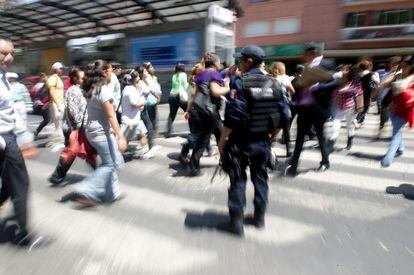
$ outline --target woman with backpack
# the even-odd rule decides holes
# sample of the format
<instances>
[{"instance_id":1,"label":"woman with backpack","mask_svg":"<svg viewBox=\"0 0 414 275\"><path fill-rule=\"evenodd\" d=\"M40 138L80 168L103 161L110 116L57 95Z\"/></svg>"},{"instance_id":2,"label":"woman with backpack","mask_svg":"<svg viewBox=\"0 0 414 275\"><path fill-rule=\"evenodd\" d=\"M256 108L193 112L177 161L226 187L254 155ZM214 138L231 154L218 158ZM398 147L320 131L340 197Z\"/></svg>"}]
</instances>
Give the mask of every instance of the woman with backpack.
<instances>
[{"instance_id":1,"label":"woman with backpack","mask_svg":"<svg viewBox=\"0 0 414 275\"><path fill-rule=\"evenodd\" d=\"M196 78L196 87L197 85L195 96L189 104L184 118L188 119L193 107L197 110L200 123L199 137L193 150L189 165L190 169L188 176L196 176L200 174L200 160L203 153L208 144L212 133L216 136L217 145L219 143L222 129L222 123L219 111L222 99L226 94L230 92L229 83L230 82L229 78L223 79L219 71L221 63L218 55L214 53L206 53L203 58L205 69L203 73ZM208 98L209 103L202 100ZM209 104L208 108L202 104ZM205 111L209 108L209 112Z\"/></svg>"},{"instance_id":2,"label":"woman with backpack","mask_svg":"<svg viewBox=\"0 0 414 275\"><path fill-rule=\"evenodd\" d=\"M180 107L184 111L186 111L188 103L188 94L187 90L188 86L187 76L185 72L185 65L181 63L178 63L175 68L175 72L172 78L172 87L169 98L168 103L169 101L170 111L168 118L167 130L165 136L167 138L171 137L172 131L172 125L176 117L177 112Z\"/></svg>"},{"instance_id":3,"label":"woman with backpack","mask_svg":"<svg viewBox=\"0 0 414 275\"><path fill-rule=\"evenodd\" d=\"M360 72L360 79L361 85L363 92L364 103L364 107L363 111L359 113L354 123L356 128L360 128L365 121L365 117L368 112L371 102L372 93L376 92L377 88L380 83L379 74L372 72L373 66L372 62L367 60L363 60L365 61L360 62L359 66Z\"/></svg>"},{"instance_id":4,"label":"woman with backpack","mask_svg":"<svg viewBox=\"0 0 414 275\"><path fill-rule=\"evenodd\" d=\"M402 72L403 80L395 81L393 85L392 103L391 104L390 117L393 127L391 142L388 148L388 150L381 162L382 167L387 167L391 165L394 158L402 155L405 149L403 141L402 133L404 126L408 123L409 127L412 128L414 124L414 75L413 56L405 57L402 63Z\"/></svg>"},{"instance_id":5,"label":"woman with backpack","mask_svg":"<svg viewBox=\"0 0 414 275\"><path fill-rule=\"evenodd\" d=\"M281 102L280 107L282 111L283 138L286 148L286 156L291 158L290 143L290 131L292 114L291 110L292 106L292 96L295 92L295 90L288 75L286 75L286 71L285 64L281 62L275 62L270 65L269 72L271 76L279 83L283 91L283 97Z\"/></svg>"}]
</instances>

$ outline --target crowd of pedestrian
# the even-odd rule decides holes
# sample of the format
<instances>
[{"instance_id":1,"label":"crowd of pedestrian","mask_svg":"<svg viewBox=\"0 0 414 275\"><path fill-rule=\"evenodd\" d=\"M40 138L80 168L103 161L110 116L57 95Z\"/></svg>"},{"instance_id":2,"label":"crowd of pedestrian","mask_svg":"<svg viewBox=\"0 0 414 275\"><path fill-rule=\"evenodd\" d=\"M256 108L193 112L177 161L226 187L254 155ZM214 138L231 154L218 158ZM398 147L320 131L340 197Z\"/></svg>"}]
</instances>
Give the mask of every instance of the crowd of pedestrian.
<instances>
[{"instance_id":1,"label":"crowd of pedestrian","mask_svg":"<svg viewBox=\"0 0 414 275\"><path fill-rule=\"evenodd\" d=\"M174 120L180 107L184 112L184 118L188 121L190 132L177 160L187 169L187 176L193 177L201 174L200 160L205 150L211 157L215 152L211 144L211 135L215 136L222 169L228 173L230 180L228 203L230 219L228 230L236 235L243 235L244 210L246 205L246 166L250 167L251 180L254 186L254 212L251 219L258 228L264 227L268 195L268 167L272 168L272 145L276 144L279 131L283 131L282 140L286 147L287 164L282 173L286 176L297 177L300 157L306 139L317 138L322 161L316 171L323 172L331 168L330 154L335 152L342 123L345 119L347 134L346 150L351 150L355 141L355 131L363 125L372 102L376 101L380 116L378 137L387 120L391 120L393 129L391 143L380 164L384 167L390 166L394 158L404 153L402 130L405 124L414 125L414 74L413 57L393 57L388 60L388 66L381 65L379 70L375 72L372 60L363 60L357 64L342 64L336 68L313 43L308 43L304 51L303 64L298 64L293 76L286 75L286 65L281 62L266 64L265 52L258 46L247 46L234 55L238 65L223 69L219 54L208 52L193 68L187 77L185 64L178 63L172 76L172 86L168 101L170 109L164 138L172 137ZM153 65L149 61L135 68L125 69L120 64L97 60L82 68L70 68L67 85L62 78L66 67L58 61L52 65L50 77L41 73L36 89L39 96L43 120L34 132L36 137L48 123L53 129L46 147L55 152L62 150L55 170L49 178L51 185L60 185L77 156L83 159L94 169L89 176L73 186L73 191L64 196L61 201L73 201L88 206L113 203L126 197L120 186L118 173L124 162L123 154L128 152L141 159L153 158L160 146L155 145L159 119L158 107L162 93ZM15 242L19 244L29 244L31 239L26 227L28 175L23 157L33 157L37 154L32 142L34 135L27 130L26 113L27 90L17 82L18 76L5 73L13 61L13 43L8 39L0 38L0 133L2 180L0 201L2 205L10 196L14 204L19 230ZM291 131L294 121L297 125L293 153ZM332 130L329 136L325 130L326 122L332 120Z\"/></svg>"}]
</instances>

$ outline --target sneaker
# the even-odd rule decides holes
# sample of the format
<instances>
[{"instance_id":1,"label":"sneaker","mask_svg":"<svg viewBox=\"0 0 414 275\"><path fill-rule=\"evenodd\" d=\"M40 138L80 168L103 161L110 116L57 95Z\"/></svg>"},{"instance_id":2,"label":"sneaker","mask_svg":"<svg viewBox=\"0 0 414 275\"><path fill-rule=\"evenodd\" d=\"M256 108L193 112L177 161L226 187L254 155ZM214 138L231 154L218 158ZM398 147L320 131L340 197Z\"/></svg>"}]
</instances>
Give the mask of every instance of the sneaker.
<instances>
[{"instance_id":1,"label":"sneaker","mask_svg":"<svg viewBox=\"0 0 414 275\"><path fill-rule=\"evenodd\" d=\"M319 168L315 171L319 172L323 172L327 171L330 167L330 165L328 164L320 164Z\"/></svg>"},{"instance_id":2,"label":"sneaker","mask_svg":"<svg viewBox=\"0 0 414 275\"><path fill-rule=\"evenodd\" d=\"M289 165L285 168L284 175L286 177L296 177L298 173L297 172L297 171L293 169L291 165Z\"/></svg>"},{"instance_id":3,"label":"sneaker","mask_svg":"<svg viewBox=\"0 0 414 275\"><path fill-rule=\"evenodd\" d=\"M404 152L402 151L397 151L395 155L396 158L402 156Z\"/></svg>"},{"instance_id":4,"label":"sneaker","mask_svg":"<svg viewBox=\"0 0 414 275\"><path fill-rule=\"evenodd\" d=\"M154 157L155 156L153 152L149 151L148 152L142 155L142 159L150 159Z\"/></svg>"},{"instance_id":5,"label":"sneaker","mask_svg":"<svg viewBox=\"0 0 414 275\"><path fill-rule=\"evenodd\" d=\"M64 178L57 178L53 176L51 176L48 178L48 182L52 184L52 186L55 186L61 184L64 180Z\"/></svg>"}]
</instances>

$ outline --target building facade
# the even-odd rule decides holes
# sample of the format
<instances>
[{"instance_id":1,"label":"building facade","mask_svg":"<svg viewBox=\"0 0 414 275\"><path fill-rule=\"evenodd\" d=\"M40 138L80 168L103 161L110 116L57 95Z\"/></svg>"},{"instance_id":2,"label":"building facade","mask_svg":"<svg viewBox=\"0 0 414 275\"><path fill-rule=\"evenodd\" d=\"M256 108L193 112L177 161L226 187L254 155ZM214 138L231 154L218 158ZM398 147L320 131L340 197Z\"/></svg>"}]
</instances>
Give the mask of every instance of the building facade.
<instances>
[{"instance_id":1,"label":"building facade","mask_svg":"<svg viewBox=\"0 0 414 275\"><path fill-rule=\"evenodd\" d=\"M414 54L414 0L239 0L240 4L245 12L243 17L238 19L236 26L236 47L241 47L251 44L256 44L264 47L270 59L297 60L302 53L304 43L311 41L318 43L319 47L324 49L324 55L338 59L370 57L384 57L397 54Z\"/></svg>"}]
</instances>

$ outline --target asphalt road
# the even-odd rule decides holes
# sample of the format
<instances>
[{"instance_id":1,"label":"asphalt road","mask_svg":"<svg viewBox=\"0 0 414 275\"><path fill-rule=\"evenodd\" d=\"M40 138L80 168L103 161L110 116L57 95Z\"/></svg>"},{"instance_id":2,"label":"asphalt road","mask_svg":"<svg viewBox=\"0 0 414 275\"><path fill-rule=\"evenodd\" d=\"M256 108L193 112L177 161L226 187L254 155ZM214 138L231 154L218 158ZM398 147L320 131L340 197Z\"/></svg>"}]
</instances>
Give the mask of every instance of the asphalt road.
<instances>
[{"instance_id":1,"label":"asphalt road","mask_svg":"<svg viewBox=\"0 0 414 275\"><path fill-rule=\"evenodd\" d=\"M389 168L381 168L378 159L386 150L389 140L371 141L380 117L370 114L363 128L357 131L355 146L351 151L339 150L331 156L332 169L323 174L312 171L318 167L320 155L313 142L307 142L300 166L303 173L294 179L282 178L277 171L270 175L269 206L265 229L261 231L247 225L245 239L239 239L217 229L216 224L227 220L226 208L228 180L223 174L209 183L218 160L218 156L202 158L203 176L195 178L183 178L175 158L184 139L179 136L167 139L159 138L156 142L163 147L152 160L129 159L120 174L122 191L127 195L126 199L109 206L82 210L72 203L61 204L55 201L71 190L71 186L92 172L82 160L77 160L71 169L66 186L53 188L46 181L57 163L58 155L43 148L38 159L26 161L31 179L30 206L30 225L34 232L52 241L49 246L29 252L6 243L0 246L0 274L239 274L316 274L321 275L344 274L400 275L413 274L414 248L413 230L414 226L414 137L411 131L405 130L406 152ZM187 127L179 114L176 129L181 136L186 133ZM275 150L279 153L280 169L284 162L284 145L277 144ZM251 213L253 190L249 183L247 213ZM167 108L164 104L161 108L161 131L165 126ZM0 216L5 217L12 209L9 202L0 212ZM345 128L337 147L346 147ZM30 116L30 127L35 127L40 117ZM42 139L36 142L41 146L48 139ZM384 137L389 137L389 125Z\"/></svg>"}]
</instances>

